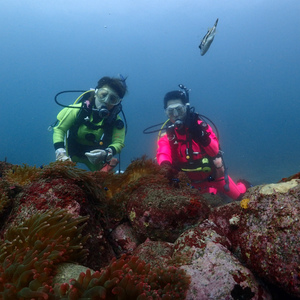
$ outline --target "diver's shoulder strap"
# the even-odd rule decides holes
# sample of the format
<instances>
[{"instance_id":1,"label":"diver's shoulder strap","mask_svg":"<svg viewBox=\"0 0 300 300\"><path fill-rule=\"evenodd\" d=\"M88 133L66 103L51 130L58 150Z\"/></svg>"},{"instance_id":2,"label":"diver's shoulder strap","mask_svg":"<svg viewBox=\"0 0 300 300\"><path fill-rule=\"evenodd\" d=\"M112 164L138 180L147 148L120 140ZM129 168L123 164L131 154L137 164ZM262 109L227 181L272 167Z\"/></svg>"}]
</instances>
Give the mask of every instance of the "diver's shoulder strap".
<instances>
[{"instance_id":1,"label":"diver's shoulder strap","mask_svg":"<svg viewBox=\"0 0 300 300\"><path fill-rule=\"evenodd\" d=\"M92 111L90 104L88 101L86 101L79 104L77 105L81 106L74 123L72 127L70 128L69 135L73 137L77 136L78 131L79 127L83 124L87 125L87 123L91 123L88 121L91 115Z\"/></svg>"},{"instance_id":2,"label":"diver's shoulder strap","mask_svg":"<svg viewBox=\"0 0 300 300\"><path fill-rule=\"evenodd\" d=\"M80 110L77 116L76 123L78 123L82 124L86 118L86 117L90 117L92 113L92 109L89 101L84 101L86 102L82 102L82 105Z\"/></svg>"}]
</instances>

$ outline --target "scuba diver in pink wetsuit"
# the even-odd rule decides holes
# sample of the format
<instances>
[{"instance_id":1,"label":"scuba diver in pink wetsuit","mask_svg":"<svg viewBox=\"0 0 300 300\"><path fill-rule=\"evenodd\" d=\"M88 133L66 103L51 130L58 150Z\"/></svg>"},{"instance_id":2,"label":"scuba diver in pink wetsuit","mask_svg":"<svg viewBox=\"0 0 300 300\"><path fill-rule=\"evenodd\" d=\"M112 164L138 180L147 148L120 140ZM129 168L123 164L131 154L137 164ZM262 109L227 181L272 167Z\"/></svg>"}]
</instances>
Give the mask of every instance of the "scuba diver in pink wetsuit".
<instances>
[{"instance_id":1,"label":"scuba diver in pink wetsuit","mask_svg":"<svg viewBox=\"0 0 300 300\"><path fill-rule=\"evenodd\" d=\"M165 135L161 136L158 142L157 157L158 164L162 166L165 165L173 170L186 172L190 180L193 187L198 189L202 193L208 193L215 194L218 192L226 195L234 200L240 200L243 195L251 184L245 180L235 183L228 175L224 163L217 136L209 125L201 119L199 114L195 113L193 108L190 108L189 99L189 90L182 85L178 85L183 91L172 91L167 93L164 98L164 108L169 119L166 125L167 130Z\"/></svg>"}]
</instances>

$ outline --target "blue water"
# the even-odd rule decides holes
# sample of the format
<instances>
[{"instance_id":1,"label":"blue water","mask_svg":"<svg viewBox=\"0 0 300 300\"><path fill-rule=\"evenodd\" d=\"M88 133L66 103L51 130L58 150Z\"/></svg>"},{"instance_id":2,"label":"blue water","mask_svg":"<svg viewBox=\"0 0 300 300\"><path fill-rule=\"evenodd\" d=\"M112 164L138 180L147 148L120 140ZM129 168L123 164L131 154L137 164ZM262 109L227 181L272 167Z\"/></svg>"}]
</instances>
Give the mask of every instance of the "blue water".
<instances>
[{"instance_id":1,"label":"blue water","mask_svg":"<svg viewBox=\"0 0 300 300\"><path fill-rule=\"evenodd\" d=\"M142 129L166 120L162 104L163 95L182 83L191 89L190 100L197 111L209 117L217 125L229 172L234 179L245 178L256 184L274 182L300 171L300 140L299 136L300 88L300 0L231 1L169 0L138 1L134 0L89 0L23 1L1 1L0 20L0 33L1 49L0 53L1 119L0 135L1 139L0 159L16 164L43 165L55 160L51 134L46 128L54 121L61 108L54 103L54 95L61 90L94 88L99 78L106 75L115 76L120 73L128 77L129 94L124 98L123 106L128 122L128 133L124 150L121 157L122 169L126 168L131 160L146 154L150 157L155 157L157 134L143 135ZM210 26L219 18L217 34L208 52L201 57L198 45ZM71 104L75 99L74 94L64 98L65 104Z\"/></svg>"}]
</instances>

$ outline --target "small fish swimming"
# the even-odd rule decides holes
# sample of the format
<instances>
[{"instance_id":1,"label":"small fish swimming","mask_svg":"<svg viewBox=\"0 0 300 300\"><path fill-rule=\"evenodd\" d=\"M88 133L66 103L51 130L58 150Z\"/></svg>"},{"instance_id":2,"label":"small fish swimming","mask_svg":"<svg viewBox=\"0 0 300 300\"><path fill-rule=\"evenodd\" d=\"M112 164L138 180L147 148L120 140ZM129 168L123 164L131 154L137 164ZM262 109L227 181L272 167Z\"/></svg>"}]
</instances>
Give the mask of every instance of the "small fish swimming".
<instances>
[{"instance_id":1,"label":"small fish swimming","mask_svg":"<svg viewBox=\"0 0 300 300\"><path fill-rule=\"evenodd\" d=\"M214 39L214 37L216 33L216 28L218 21L218 19L217 19L213 27L208 30L206 34L203 38L199 46L201 55L202 56L207 52L210 46Z\"/></svg>"}]
</instances>

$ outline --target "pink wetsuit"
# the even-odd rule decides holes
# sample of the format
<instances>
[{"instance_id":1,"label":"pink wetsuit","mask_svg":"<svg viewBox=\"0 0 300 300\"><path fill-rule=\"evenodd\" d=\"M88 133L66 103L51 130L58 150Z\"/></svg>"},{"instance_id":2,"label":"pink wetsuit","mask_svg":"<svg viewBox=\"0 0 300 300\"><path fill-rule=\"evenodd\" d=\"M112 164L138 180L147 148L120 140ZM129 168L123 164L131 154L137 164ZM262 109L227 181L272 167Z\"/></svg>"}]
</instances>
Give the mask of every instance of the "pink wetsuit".
<instances>
[{"instance_id":1,"label":"pink wetsuit","mask_svg":"<svg viewBox=\"0 0 300 300\"><path fill-rule=\"evenodd\" d=\"M213 166L211 172L195 171L188 171L186 172L192 183L193 187L197 188L202 193L211 193L216 194L217 191L225 194L234 200L238 199L240 195L246 192L246 188L244 184L240 183L235 184L233 180L228 175L229 185L229 192L224 189L225 182L224 177L216 178L212 181L207 180L214 176ZM167 134L161 137L158 142L157 160L160 165L163 161L167 161L174 165L178 166L182 169L188 169L183 165L188 165L188 159L187 159L189 144L187 140L187 129L179 134L175 128L174 132L176 136L177 143L171 147ZM205 157L215 158L219 153L219 142L211 127L208 125L207 131L209 134L210 142L207 146L203 146L198 142L192 139L193 161L199 161ZM172 157L172 153L177 156L176 158ZM198 121L199 125L202 121ZM192 166L190 169L194 169Z\"/></svg>"}]
</instances>

